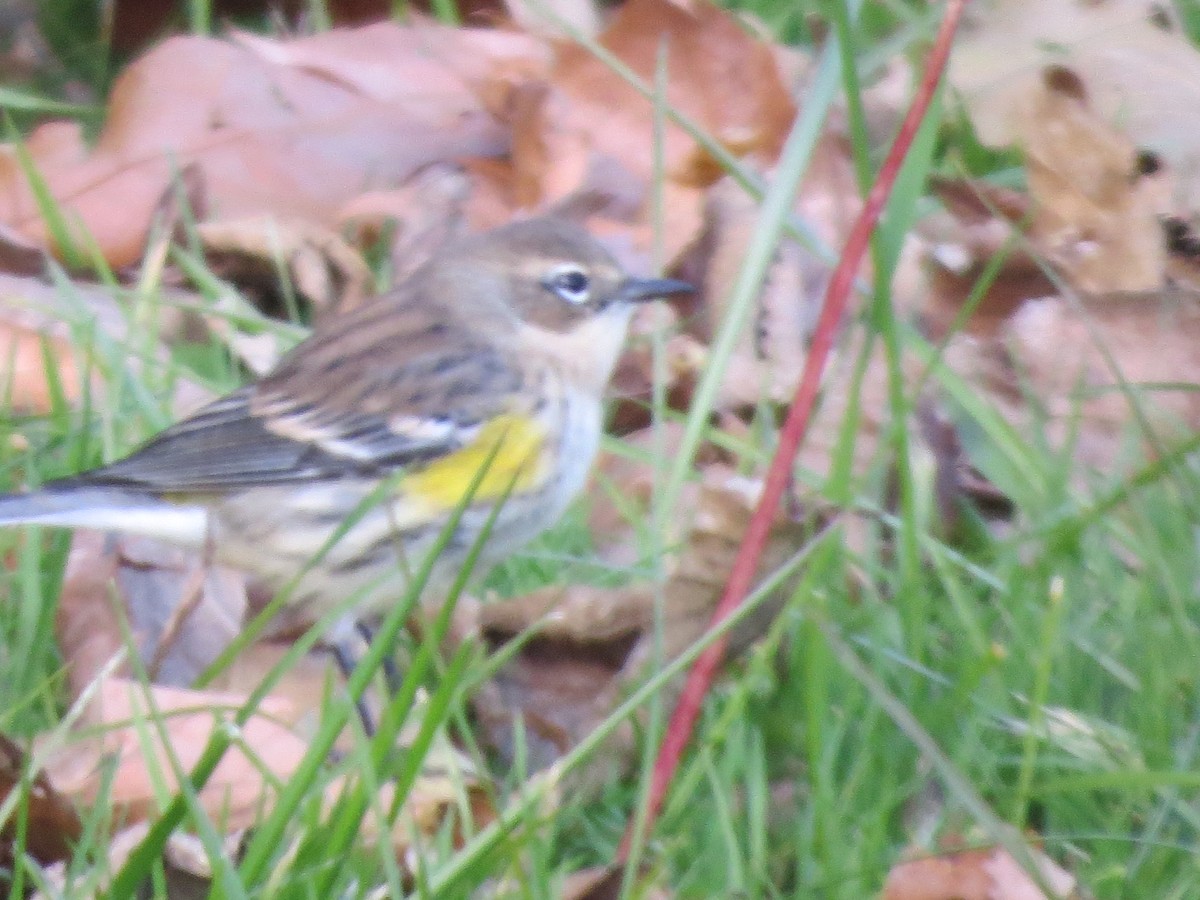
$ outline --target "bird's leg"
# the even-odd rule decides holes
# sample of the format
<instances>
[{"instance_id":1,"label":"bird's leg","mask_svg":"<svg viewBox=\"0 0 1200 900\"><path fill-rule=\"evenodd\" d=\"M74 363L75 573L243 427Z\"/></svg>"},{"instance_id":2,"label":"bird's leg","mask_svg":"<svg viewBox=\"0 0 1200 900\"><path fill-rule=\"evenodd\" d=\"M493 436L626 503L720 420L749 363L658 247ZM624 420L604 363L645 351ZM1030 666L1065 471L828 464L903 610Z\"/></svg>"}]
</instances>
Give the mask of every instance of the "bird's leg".
<instances>
[{"instance_id":1,"label":"bird's leg","mask_svg":"<svg viewBox=\"0 0 1200 900\"><path fill-rule=\"evenodd\" d=\"M383 656L382 669L389 698L398 694L403 682L403 678L396 663L394 652L394 648L389 648L389 652ZM366 643L370 645L375 639L375 630L364 621L358 620L356 624L356 629Z\"/></svg>"},{"instance_id":2,"label":"bird's leg","mask_svg":"<svg viewBox=\"0 0 1200 900\"><path fill-rule=\"evenodd\" d=\"M340 636L329 641L328 648L345 681L348 683L358 663L358 656L353 645L355 643L354 636L350 634ZM376 723L365 698L361 696L356 701L357 711L365 733L370 738L376 734Z\"/></svg>"}]
</instances>

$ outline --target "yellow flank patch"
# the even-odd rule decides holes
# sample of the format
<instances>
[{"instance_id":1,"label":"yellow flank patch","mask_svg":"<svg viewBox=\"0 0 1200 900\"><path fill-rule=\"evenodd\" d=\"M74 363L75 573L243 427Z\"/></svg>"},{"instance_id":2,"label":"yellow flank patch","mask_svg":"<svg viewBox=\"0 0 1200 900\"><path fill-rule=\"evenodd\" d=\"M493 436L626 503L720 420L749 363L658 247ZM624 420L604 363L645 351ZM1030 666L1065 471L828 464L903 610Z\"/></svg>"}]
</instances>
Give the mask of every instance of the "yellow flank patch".
<instances>
[{"instance_id":1,"label":"yellow flank patch","mask_svg":"<svg viewBox=\"0 0 1200 900\"><path fill-rule=\"evenodd\" d=\"M544 427L534 419L514 414L505 414L492 419L483 426L474 441L453 453L434 461L403 479L400 490L412 499L422 501L438 510L453 509L460 503L482 468L488 466L480 479L472 499L477 502L495 500L509 494L514 496L537 487L546 475L546 465L542 452L546 436Z\"/></svg>"}]
</instances>

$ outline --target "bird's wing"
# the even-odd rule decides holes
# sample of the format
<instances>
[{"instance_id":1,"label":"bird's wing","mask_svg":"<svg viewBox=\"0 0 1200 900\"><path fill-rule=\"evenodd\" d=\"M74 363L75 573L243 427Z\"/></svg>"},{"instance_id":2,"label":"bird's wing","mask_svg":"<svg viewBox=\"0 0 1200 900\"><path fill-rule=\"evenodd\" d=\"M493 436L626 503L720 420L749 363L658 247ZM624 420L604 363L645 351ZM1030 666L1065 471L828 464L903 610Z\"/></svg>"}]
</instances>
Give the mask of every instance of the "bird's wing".
<instances>
[{"instance_id":1,"label":"bird's wing","mask_svg":"<svg viewBox=\"0 0 1200 900\"><path fill-rule=\"evenodd\" d=\"M164 432L125 459L69 480L75 483L121 485L164 494L220 493L234 489L345 477L377 477L401 467L422 465L465 446L496 416L521 412L522 369L474 329L409 314L404 307L393 307L385 315L369 305L296 348L270 377L222 398Z\"/></svg>"}]
</instances>

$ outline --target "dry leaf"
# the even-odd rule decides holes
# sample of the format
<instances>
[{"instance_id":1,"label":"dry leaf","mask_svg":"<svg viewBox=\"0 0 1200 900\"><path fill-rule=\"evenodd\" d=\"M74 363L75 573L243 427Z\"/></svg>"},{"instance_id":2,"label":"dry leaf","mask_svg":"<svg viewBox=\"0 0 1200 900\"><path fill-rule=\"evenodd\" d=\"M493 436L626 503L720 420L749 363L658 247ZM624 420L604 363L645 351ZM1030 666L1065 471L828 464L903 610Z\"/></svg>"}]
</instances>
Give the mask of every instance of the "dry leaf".
<instances>
[{"instance_id":1,"label":"dry leaf","mask_svg":"<svg viewBox=\"0 0 1200 900\"><path fill-rule=\"evenodd\" d=\"M65 329L47 323L42 316L25 314L20 310L6 305L6 298L0 294L0 396L4 396L11 410L19 414L47 414L55 410L58 398L74 406L84 394L99 387L93 378L84 376L84 363ZM0 280L0 293L6 286Z\"/></svg>"},{"instance_id":2,"label":"dry leaf","mask_svg":"<svg viewBox=\"0 0 1200 900\"><path fill-rule=\"evenodd\" d=\"M1140 153L1131 140L1093 111L1087 89L1076 73L1064 67L1051 67L1045 71L1041 85L1021 99L1017 128L1020 143L1026 154L1030 195L1036 207L1031 231L1036 245L1077 290L1089 293L1156 289L1164 282L1166 256L1165 242L1159 222L1168 209L1161 179L1144 177L1139 168Z\"/></svg>"},{"instance_id":3,"label":"dry leaf","mask_svg":"<svg viewBox=\"0 0 1200 900\"><path fill-rule=\"evenodd\" d=\"M629 339L612 377L608 391L613 400L609 413L608 431L612 434L625 435L647 429L652 423L652 406L656 384L663 393L667 409L685 411L690 407L694 389L708 357L708 347L689 334L675 333L679 316L670 304L654 304L641 307L635 312L629 331ZM663 336L661 369L656 363L655 348L651 338L657 334Z\"/></svg>"},{"instance_id":4,"label":"dry leaf","mask_svg":"<svg viewBox=\"0 0 1200 900\"><path fill-rule=\"evenodd\" d=\"M716 406L717 410L739 412L757 408L762 402L789 403L807 359L808 343L816 322L831 269L828 262L784 235L777 245L762 288L725 373ZM690 333L707 342L722 328L730 312L729 303L760 218L759 204L731 177L723 179L705 193L704 230L679 264L679 274L699 285L698 295L692 299L694 316L682 311ZM795 213L830 247L840 247L861 204L845 140L828 134L821 141L794 202Z\"/></svg>"},{"instance_id":5,"label":"dry leaf","mask_svg":"<svg viewBox=\"0 0 1200 900\"><path fill-rule=\"evenodd\" d=\"M651 539L666 547L674 546L685 538L691 515L674 516L662 524L667 530L661 534L655 534L652 507L655 490L660 486L672 448L678 446L684 431L684 423L666 420L655 427L647 427L624 437L625 452L601 451L593 469L587 521L597 559L607 566L618 569L643 565ZM700 471L718 464L732 464L731 456L712 444L704 443L698 449L695 462ZM680 510L695 510L700 484L688 480L681 488L679 506ZM657 467L648 460L659 460Z\"/></svg>"},{"instance_id":6,"label":"dry leaf","mask_svg":"<svg viewBox=\"0 0 1200 900\"><path fill-rule=\"evenodd\" d=\"M437 164L425 168L395 190L369 192L356 197L340 210L337 217L338 223L354 232L354 244L362 251L380 241L390 223L395 229L390 245L392 284L398 284L413 273L442 247L466 232L466 207L472 191L470 176L459 165Z\"/></svg>"},{"instance_id":7,"label":"dry leaf","mask_svg":"<svg viewBox=\"0 0 1200 900\"><path fill-rule=\"evenodd\" d=\"M69 556L56 615L56 629L60 650L68 664L72 696L78 696L125 645L125 626L132 630L143 663L160 684L183 687L192 683L241 631L246 609L245 578L227 569L203 565L196 554L146 538L116 538L85 530L78 530Z\"/></svg>"},{"instance_id":8,"label":"dry leaf","mask_svg":"<svg viewBox=\"0 0 1200 900\"><path fill-rule=\"evenodd\" d=\"M289 222L262 216L248 219L208 221L197 226L197 233L212 271L259 298L258 308L268 314L287 319L288 312L279 283L282 271L299 297L318 315L351 310L361 304L373 286L371 272L360 254L328 228L300 221Z\"/></svg>"},{"instance_id":9,"label":"dry leaf","mask_svg":"<svg viewBox=\"0 0 1200 900\"><path fill-rule=\"evenodd\" d=\"M944 212L927 217L919 225L925 244L925 265L929 278L914 307L919 313L924 331L932 340L945 340L953 326L976 336L992 336L1008 316L1027 300L1044 297L1056 291L1042 264L1026 250L1028 242L1016 239L1016 232L1026 232L1033 217L1031 200L1024 194L975 180L934 179L931 186L945 207ZM962 319L963 308L987 270L1001 252L1005 254L1000 267L968 317Z\"/></svg>"},{"instance_id":10,"label":"dry leaf","mask_svg":"<svg viewBox=\"0 0 1200 900\"><path fill-rule=\"evenodd\" d=\"M0 223L0 270L14 275L37 275L44 271L46 264L46 255L42 247L5 224Z\"/></svg>"},{"instance_id":11,"label":"dry leaf","mask_svg":"<svg viewBox=\"0 0 1200 900\"><path fill-rule=\"evenodd\" d=\"M83 826L75 807L56 787L52 779L42 770L28 778L28 797L16 802L16 816L22 819L24 824L21 851L44 865L68 858L73 844L81 837ZM21 791L29 761L24 751L10 739L0 733L0 807L7 803L13 791ZM0 868L12 871L14 860L17 820L9 816L0 826Z\"/></svg>"},{"instance_id":12,"label":"dry leaf","mask_svg":"<svg viewBox=\"0 0 1200 900\"><path fill-rule=\"evenodd\" d=\"M79 697L127 646L126 629L132 634L141 663L156 684L181 688L190 686L243 631L245 623L254 616L258 600L242 574L204 562L200 555L147 538L105 536L86 529L76 531L56 612L56 633L61 653L68 666L71 697ZM301 736L314 734L323 697L331 678L339 679L331 653L319 647L291 666L272 688L272 696L283 702L287 717L275 719ZM243 649L211 683L212 689L239 695L250 695L288 651L288 638L302 625L285 614L270 623L265 637ZM376 712L380 700L373 693L364 700ZM116 672L127 675L131 668L125 662ZM348 733L340 738L344 743L353 737Z\"/></svg>"},{"instance_id":13,"label":"dry leaf","mask_svg":"<svg viewBox=\"0 0 1200 900\"><path fill-rule=\"evenodd\" d=\"M32 900L46 900L66 896L83 896L83 890L93 891L97 897L108 885L108 873L118 872L129 857L143 842L149 831L150 823L140 822L116 833L106 845L106 867L96 867L84 873L69 872L65 862L45 870L44 877L51 891L34 893ZM168 836L161 859L166 888L165 895L173 900L202 900L211 893L212 864L197 836L176 830ZM237 858L244 833L234 832L223 841L225 852L230 859Z\"/></svg>"},{"instance_id":14,"label":"dry leaf","mask_svg":"<svg viewBox=\"0 0 1200 900\"><path fill-rule=\"evenodd\" d=\"M546 622L540 634L525 642L519 654L471 699L483 737L507 759L515 758L515 724L519 716L527 762L531 772L546 768L593 729L618 702L621 678L635 646L642 640L653 592L641 587L619 590L573 585L544 589L517 599L476 606L460 605L460 631L479 635L491 649L497 649L539 621ZM605 753L605 765L617 770L625 762Z\"/></svg>"},{"instance_id":15,"label":"dry leaf","mask_svg":"<svg viewBox=\"0 0 1200 900\"><path fill-rule=\"evenodd\" d=\"M524 31L550 38L570 38L576 35L594 36L601 26L599 0L559 0L551 6L537 0L505 0L504 5L513 21Z\"/></svg>"},{"instance_id":16,"label":"dry leaf","mask_svg":"<svg viewBox=\"0 0 1200 900\"><path fill-rule=\"evenodd\" d=\"M941 855L923 856L898 864L889 873L882 892L882 900L1050 900L1018 863L1001 847L975 850L961 850ZM1053 900L1077 900L1083 896L1074 877L1035 849L1034 855L1042 878L1053 891Z\"/></svg>"},{"instance_id":17,"label":"dry leaf","mask_svg":"<svg viewBox=\"0 0 1200 900\"><path fill-rule=\"evenodd\" d=\"M1135 144L1159 153L1176 172L1187 174L1177 200L1184 211L1200 208L1200 139L1200 50L1162 16L1156 5L1142 0L1100 0L1094 3L1071 0L993 0L972 5L970 21L955 44L947 77L964 100L978 135L988 144L1005 145L1014 142L1016 110L1048 66L1064 66L1076 73L1087 91L1094 111L1105 121L1118 124Z\"/></svg>"},{"instance_id":18,"label":"dry leaf","mask_svg":"<svg viewBox=\"0 0 1200 900\"><path fill-rule=\"evenodd\" d=\"M193 691L157 686L148 689L128 679L108 677L93 686L94 693L81 721L89 726L103 727L98 737L57 749L47 761L47 770L61 790L80 804L91 804L102 798L111 805L113 820L131 822L153 817L160 811L159 787L173 793L179 790L167 746L184 773L193 770L214 729L227 727L232 715L247 699L243 695ZM250 757L235 742L198 796L203 809L226 831L252 826L262 814L280 782L285 782L303 757L308 745L275 719L292 716L284 701L269 696L240 730L240 741L257 751ZM146 718L155 718L165 731L165 737L156 726L144 727ZM107 759L116 759L108 780Z\"/></svg>"},{"instance_id":19,"label":"dry leaf","mask_svg":"<svg viewBox=\"0 0 1200 900\"><path fill-rule=\"evenodd\" d=\"M546 51L533 39L518 35L417 24L382 23L361 29L333 31L288 42L240 35L237 43L194 37L169 38L126 69L114 86L106 124L93 150L86 147L78 128L57 123L38 128L27 141L27 150L69 222L81 222L111 265L123 267L140 258L152 214L176 172L195 165L202 172L210 207L226 219L262 215L329 224L346 201L372 187L396 183L430 162L471 155L490 156L505 151L508 137L479 103L480 81L544 67ZM13 150L0 153L0 220L42 245L50 240Z\"/></svg>"},{"instance_id":20,"label":"dry leaf","mask_svg":"<svg viewBox=\"0 0 1200 900\"><path fill-rule=\"evenodd\" d=\"M711 3L698 3L685 9L666 0L632 0L621 7L598 40L649 84L653 84L660 47L666 47L668 80L667 101L694 120L737 156L755 155L764 160L774 160L796 112L768 44L749 35L730 14ZM570 97L569 124L590 134L595 150L614 159L647 184L652 176L652 104L583 47L562 47L550 79ZM724 174L718 164L677 126L668 125L664 140L665 165L667 178L687 184L710 185Z\"/></svg>"},{"instance_id":21,"label":"dry leaf","mask_svg":"<svg viewBox=\"0 0 1200 900\"><path fill-rule=\"evenodd\" d=\"M742 331L737 348L725 371L717 404L719 410L753 408L763 401L786 403L792 396L807 357L808 342L816 318L828 267L786 237L778 246L762 290L757 299L752 321ZM706 233L699 246L704 269L701 282L706 320L702 336L707 340L721 327L728 313L731 290L743 263L758 217L758 205L734 182L728 178L709 191L706 212Z\"/></svg>"},{"instance_id":22,"label":"dry leaf","mask_svg":"<svg viewBox=\"0 0 1200 900\"><path fill-rule=\"evenodd\" d=\"M1168 216L1162 221L1168 257L1167 264L1167 272L1169 283L1191 290L1200 290L1200 239L1194 218L1185 218L1177 216Z\"/></svg>"},{"instance_id":23,"label":"dry leaf","mask_svg":"<svg viewBox=\"0 0 1200 900\"><path fill-rule=\"evenodd\" d=\"M537 630L510 662L475 696L474 707L489 742L510 759L514 749L513 720L520 715L531 769L543 769L586 735L611 711L626 689L654 660L657 597L662 596L663 627L661 651L668 660L689 646L706 631L761 489L758 483L712 467L705 471L690 530L680 554L668 564L668 579L661 589L645 582L615 589L578 585L551 587L523 597L462 607L457 628L460 637L477 634L494 650L535 625ZM798 551L812 535L813 525L777 516L759 570L769 573ZM626 722L581 780L598 784L619 773L632 761L632 725ZM783 599L783 592L760 606L730 633L730 654L736 655L765 630Z\"/></svg>"},{"instance_id":24,"label":"dry leaf","mask_svg":"<svg viewBox=\"0 0 1200 900\"><path fill-rule=\"evenodd\" d=\"M62 792L80 804L90 805L102 799L110 805L112 820L130 823L152 818L159 812L160 791L177 792L177 783L170 759L173 755L183 773L193 769L215 729L228 727L234 712L246 702L247 695L152 686L148 689L127 679L108 677L96 684L81 721L100 736L52 749L46 768ZM200 805L226 835L251 827L270 811L279 785L289 782L309 746L284 723L298 718L288 701L272 693L238 730L238 740L232 744L199 794ZM395 821L382 824L371 810L360 825L359 840L368 849L385 840L399 860L407 859L417 832L427 837L437 833L464 796L469 800L472 819L481 828L494 814L486 795L482 793L469 763L442 739L423 761L424 768ZM347 793L350 777L334 778L325 790L324 806L329 811ZM391 809L390 785L376 797L379 809Z\"/></svg>"},{"instance_id":25,"label":"dry leaf","mask_svg":"<svg viewBox=\"0 0 1200 900\"><path fill-rule=\"evenodd\" d=\"M525 84L514 90L509 103L513 134L512 156L514 179L514 201L520 207L533 208L558 202L587 185L589 171L593 164L592 136L569 119L571 101L562 90L544 82Z\"/></svg>"},{"instance_id":26,"label":"dry leaf","mask_svg":"<svg viewBox=\"0 0 1200 900\"><path fill-rule=\"evenodd\" d=\"M1200 376L1195 349L1200 338L1200 295L1185 290L1073 299L1053 298L1027 302L1008 319L995 341L980 341L964 336L950 342L945 358L953 370L983 391L1002 415L1023 433L1036 428L1053 447L1061 448L1072 435L1076 469L1080 479L1092 472L1116 473L1142 457L1125 443L1133 426L1144 449L1153 455L1200 429ZM1134 391L1140 410L1136 416L1127 389ZM1152 432L1144 434L1138 418L1144 417Z\"/></svg>"},{"instance_id":27,"label":"dry leaf","mask_svg":"<svg viewBox=\"0 0 1200 900\"><path fill-rule=\"evenodd\" d=\"M88 366L90 354L80 354L79 346L92 346L99 334L103 341L99 346L125 347L133 344L138 349L118 361L132 374L144 376L148 384L166 392L160 375L166 360L165 349L150 342L151 335L130 330L130 319L119 307L125 299L120 292L109 287L72 281L65 285L35 278L0 274L0 373L0 386L15 411L34 414L50 412L59 389L63 400L73 404L85 395L95 399L104 395L103 380L95 377ZM161 291L154 321L164 336L184 331L185 311L199 306L197 295L174 289ZM211 396L189 380L179 378L171 380L176 410L194 410ZM48 367L54 378L48 379Z\"/></svg>"}]
</instances>

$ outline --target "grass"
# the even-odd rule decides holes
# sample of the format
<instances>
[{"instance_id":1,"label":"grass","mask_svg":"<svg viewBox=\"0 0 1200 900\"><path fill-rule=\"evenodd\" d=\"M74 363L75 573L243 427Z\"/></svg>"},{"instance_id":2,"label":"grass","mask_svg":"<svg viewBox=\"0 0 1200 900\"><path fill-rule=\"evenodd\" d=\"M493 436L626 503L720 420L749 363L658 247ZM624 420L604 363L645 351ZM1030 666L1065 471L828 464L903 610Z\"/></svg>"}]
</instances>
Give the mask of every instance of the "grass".
<instances>
[{"instance_id":1,"label":"grass","mask_svg":"<svg viewBox=\"0 0 1200 900\"><path fill-rule=\"evenodd\" d=\"M835 475L821 492L865 511L880 523L871 542L858 548L835 530L816 541L787 585L788 600L762 641L737 662L706 705L696 744L641 855L648 875L681 896L862 898L874 894L915 833L989 843L999 823L1035 832L1047 852L1073 869L1098 897L1188 897L1200 895L1196 762L1200 747L1200 697L1197 692L1200 466L1188 455L1134 474L1101 473L1080 490L1068 450L1056 452L999 426L984 403L951 382L974 460L1016 500L1020 513L1006 537L981 530L970 548L942 543L921 511L929 504L906 434L893 438L906 472L904 501L893 513L875 509L873 484ZM466 698L498 662L471 648L442 660L433 634L420 643L400 632L400 612L389 622L411 664L408 697L395 704L378 741L361 740L340 761L330 762L325 743L353 708L334 691L302 777L281 788L282 802L237 863L226 859L187 790L172 800L159 837L184 824L199 831L215 867L214 896L359 896L375 885L417 896L466 896L492 888L513 896L553 897L566 873L611 860L642 788L639 779L610 779L591 797L571 789L577 768L603 752L600 738L634 716L624 707L564 765L565 787L524 776L521 764L493 774L502 827L466 828L466 843L456 840L451 823L421 845L415 883L405 881L390 854L357 846L358 822L383 783L411 784L423 760L418 748L465 730ZM77 410L62 399L45 418L0 418L0 473L7 487L36 483L116 456L162 425L171 378L193 374L197 359L215 387L231 387L237 378L212 347L193 348L148 377L127 367L127 349L142 357L152 341L143 333L132 348L107 346L80 318L75 337L110 390ZM0 731L13 736L62 731L62 667L52 639L54 606L67 545L65 535L3 532L0 550L10 562L0 600ZM928 135L879 242L877 305L868 319L893 357L929 351L889 315L886 273L928 170L967 155L974 171L994 164L952 124ZM513 594L588 567L560 562L587 554L588 538L577 509L561 527L492 576L491 585ZM97 814L70 864L76 897L92 895L104 866L110 823ZM889 4L886 24L841 22L841 33L865 44L914 26L922 5ZM739 285L746 304L784 222L777 208L774 221L765 217ZM331 814L320 809L321 791L337 774L362 773L366 789L348 791ZM120 885L166 884L152 852L126 863ZM664 521L689 467L668 468L654 521ZM386 739L403 724L415 733L418 749L396 759ZM916 399L897 388L889 399L893 421L904 422ZM807 162L800 151L775 176L776 197ZM662 716L637 720L642 746L655 746ZM653 702L666 678L659 676L631 698L630 707ZM12 874L21 885L38 884L44 875L27 861ZM210 761L239 734L225 730L212 743ZM706 436L700 411L691 417L692 441Z\"/></svg>"}]
</instances>

